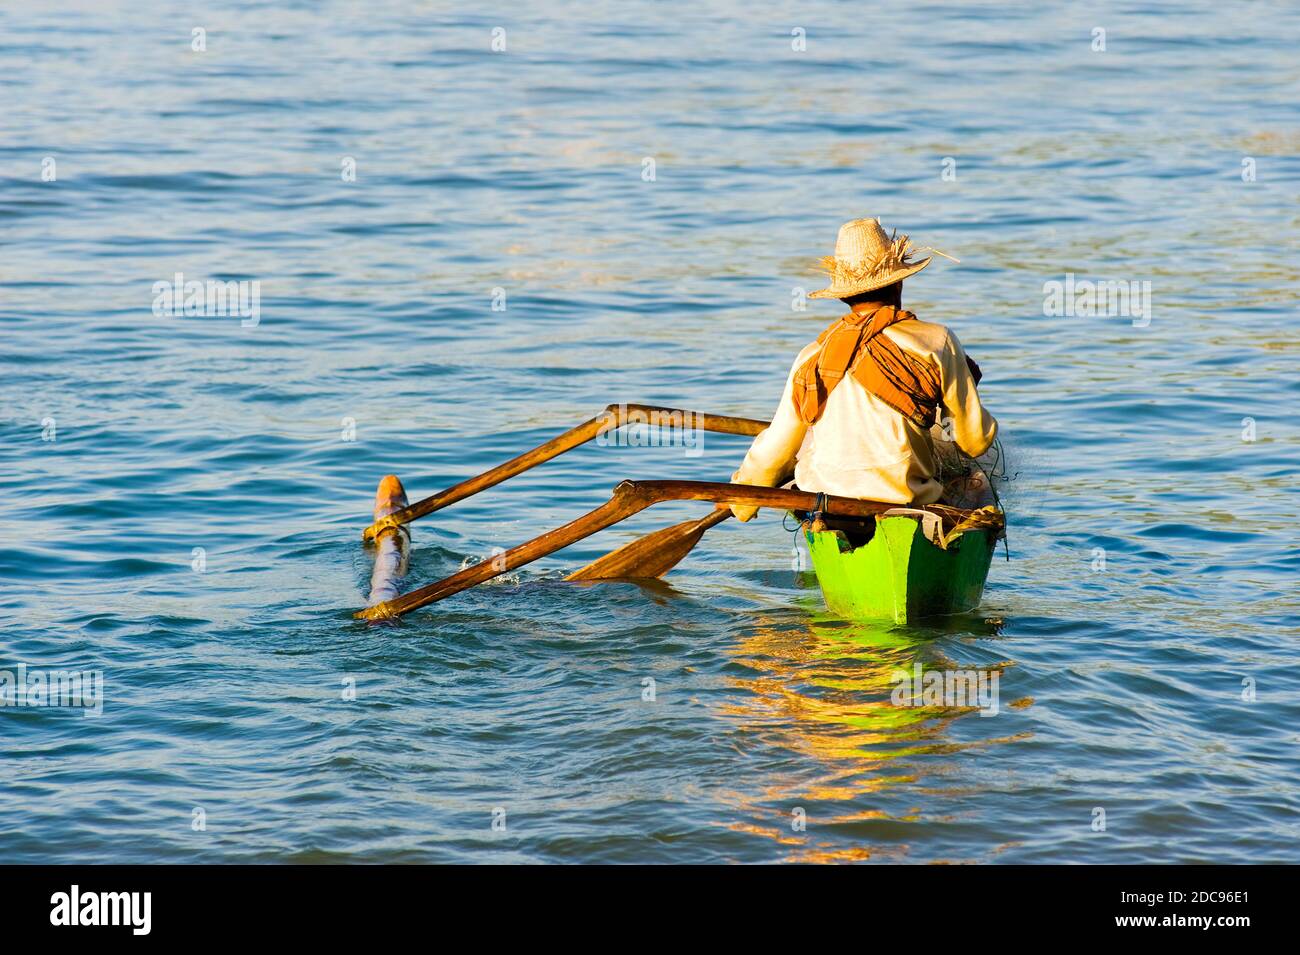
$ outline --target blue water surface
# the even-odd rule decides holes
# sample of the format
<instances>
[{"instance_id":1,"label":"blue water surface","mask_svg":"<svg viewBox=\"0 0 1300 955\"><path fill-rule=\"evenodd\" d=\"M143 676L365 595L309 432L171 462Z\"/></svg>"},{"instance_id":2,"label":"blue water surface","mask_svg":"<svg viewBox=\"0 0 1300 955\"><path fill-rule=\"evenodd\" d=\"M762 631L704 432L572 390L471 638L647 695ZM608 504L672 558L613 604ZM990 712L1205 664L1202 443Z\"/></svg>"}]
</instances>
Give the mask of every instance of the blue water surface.
<instances>
[{"instance_id":1,"label":"blue water surface","mask_svg":"<svg viewBox=\"0 0 1300 955\"><path fill-rule=\"evenodd\" d=\"M1292 3L1070 4L422 4L369 2L11 4L0 15L0 666L102 672L103 710L0 708L0 857L9 862L1292 862L1300 860L1300 600L1296 186L1300 168L1300 13ZM799 305L842 220L872 214L946 254L905 286L906 306L953 329L984 368L983 399L1000 420L1008 464L1009 562L998 555L980 611L925 627L848 623L828 614L777 513L716 527L662 584L564 585L562 572L701 506L666 506L387 628L358 622L371 559L359 542L379 477L393 471L422 497L533 446L620 400L769 417L795 352L838 314L831 303ZM429 581L593 509L622 478L728 479L746 440L709 434L699 454L677 447L586 447L415 524L411 582ZM999 713L891 706L892 672L915 666L998 671ZM154 283L184 278L259 282L258 317L156 315ZM1044 282L1075 279L1150 283L1150 314L1045 315Z\"/></svg>"}]
</instances>

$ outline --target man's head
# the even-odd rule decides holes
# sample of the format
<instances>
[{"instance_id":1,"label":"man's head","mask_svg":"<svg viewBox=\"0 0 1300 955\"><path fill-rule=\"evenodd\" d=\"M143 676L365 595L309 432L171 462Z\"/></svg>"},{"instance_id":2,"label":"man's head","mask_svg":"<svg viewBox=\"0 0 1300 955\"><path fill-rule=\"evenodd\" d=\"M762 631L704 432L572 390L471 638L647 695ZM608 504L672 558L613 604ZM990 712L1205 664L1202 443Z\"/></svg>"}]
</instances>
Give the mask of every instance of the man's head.
<instances>
[{"instance_id":1,"label":"man's head","mask_svg":"<svg viewBox=\"0 0 1300 955\"><path fill-rule=\"evenodd\" d=\"M930 257L914 259L915 250L907 236L885 233L878 219L854 219L840 227L833 256L823 257L819 267L830 275L830 287L809 293L809 298L836 298L849 302L866 296L865 301L887 301L886 294L898 295L896 287L891 294L887 290L920 271L931 261Z\"/></svg>"}]
</instances>

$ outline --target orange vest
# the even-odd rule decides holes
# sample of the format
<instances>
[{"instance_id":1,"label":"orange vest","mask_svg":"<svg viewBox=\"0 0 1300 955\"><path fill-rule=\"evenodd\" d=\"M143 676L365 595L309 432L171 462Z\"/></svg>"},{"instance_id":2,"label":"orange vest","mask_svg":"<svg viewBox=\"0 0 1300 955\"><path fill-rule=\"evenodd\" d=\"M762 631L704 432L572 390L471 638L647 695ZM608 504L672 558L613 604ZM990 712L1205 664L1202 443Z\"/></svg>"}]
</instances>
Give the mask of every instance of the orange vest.
<instances>
[{"instance_id":1,"label":"orange vest","mask_svg":"<svg viewBox=\"0 0 1300 955\"><path fill-rule=\"evenodd\" d=\"M801 419L808 424L815 423L821 415L830 392L850 373L866 390L921 427L928 428L934 423L936 410L942 399L942 389L937 366L907 352L881 332L891 325L916 318L914 313L883 304L874 310L862 313L850 312L828 327L818 338L819 350L797 370L794 382L793 399Z\"/></svg>"}]
</instances>

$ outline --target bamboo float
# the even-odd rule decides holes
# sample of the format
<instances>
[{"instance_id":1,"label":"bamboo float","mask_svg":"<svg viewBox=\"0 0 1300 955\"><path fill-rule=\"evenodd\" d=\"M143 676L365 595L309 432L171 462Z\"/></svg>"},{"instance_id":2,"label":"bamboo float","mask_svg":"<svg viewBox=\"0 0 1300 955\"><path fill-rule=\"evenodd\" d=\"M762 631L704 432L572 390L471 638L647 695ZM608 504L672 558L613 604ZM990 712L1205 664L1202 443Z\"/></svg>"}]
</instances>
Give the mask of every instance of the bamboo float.
<instances>
[{"instance_id":1,"label":"bamboo float","mask_svg":"<svg viewBox=\"0 0 1300 955\"><path fill-rule=\"evenodd\" d=\"M355 616L366 619L393 618L450 596L550 554L623 520L655 504L673 500L697 500L722 505L738 504L787 510L818 511L831 516L868 518L899 505L778 488L696 481L624 481L616 487L610 500L594 510L563 526L517 546L495 557L401 596L358 612ZM957 508L926 506L915 509L932 511L950 520L969 513Z\"/></svg>"},{"instance_id":2,"label":"bamboo float","mask_svg":"<svg viewBox=\"0 0 1300 955\"><path fill-rule=\"evenodd\" d=\"M401 526L387 529L375 539L375 557L367 608L393 599L398 596L400 584L407 571L410 552L410 538L408 529ZM406 506L408 502L405 491L399 479L392 474L382 479L377 489L373 517L378 520Z\"/></svg>"},{"instance_id":3,"label":"bamboo float","mask_svg":"<svg viewBox=\"0 0 1300 955\"><path fill-rule=\"evenodd\" d=\"M717 415L686 410L639 404L609 404L602 413L547 442L483 473L375 520L363 533L363 540L370 540L386 528L403 525L495 485L606 433L614 431L628 423L642 423L680 427L685 423L700 430L753 437L768 427L770 422L754 419Z\"/></svg>"}]
</instances>

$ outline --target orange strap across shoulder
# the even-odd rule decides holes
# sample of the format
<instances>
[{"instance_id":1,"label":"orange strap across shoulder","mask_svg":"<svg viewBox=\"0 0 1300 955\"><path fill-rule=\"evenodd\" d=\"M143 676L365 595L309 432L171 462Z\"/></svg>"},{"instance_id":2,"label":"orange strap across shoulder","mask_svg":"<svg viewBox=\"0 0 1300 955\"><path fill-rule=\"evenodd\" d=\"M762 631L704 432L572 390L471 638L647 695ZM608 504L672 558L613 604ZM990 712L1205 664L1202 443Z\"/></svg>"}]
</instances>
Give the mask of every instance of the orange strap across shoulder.
<instances>
[{"instance_id":1,"label":"orange strap across shoulder","mask_svg":"<svg viewBox=\"0 0 1300 955\"><path fill-rule=\"evenodd\" d=\"M937 367L907 352L880 332L898 322L915 319L914 313L883 304L873 311L847 314L828 327L816 340L820 346L816 354L802 365L795 374L793 396L800 418L808 424L815 423L822 414L829 395L849 373L869 392L920 426L929 427L934 421L936 410L942 398L942 387Z\"/></svg>"}]
</instances>

